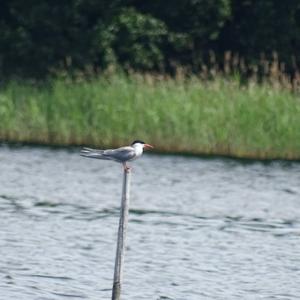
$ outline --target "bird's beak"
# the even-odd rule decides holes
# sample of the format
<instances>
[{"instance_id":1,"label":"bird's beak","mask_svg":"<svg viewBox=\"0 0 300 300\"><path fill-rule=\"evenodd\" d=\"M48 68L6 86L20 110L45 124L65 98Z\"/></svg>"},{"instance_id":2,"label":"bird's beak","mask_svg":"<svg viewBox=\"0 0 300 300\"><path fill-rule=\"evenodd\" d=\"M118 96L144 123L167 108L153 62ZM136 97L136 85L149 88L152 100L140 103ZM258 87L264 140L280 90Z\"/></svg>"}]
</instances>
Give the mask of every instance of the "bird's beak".
<instances>
[{"instance_id":1,"label":"bird's beak","mask_svg":"<svg viewBox=\"0 0 300 300\"><path fill-rule=\"evenodd\" d=\"M154 148L152 145L148 144L144 144L144 147L149 148Z\"/></svg>"}]
</instances>

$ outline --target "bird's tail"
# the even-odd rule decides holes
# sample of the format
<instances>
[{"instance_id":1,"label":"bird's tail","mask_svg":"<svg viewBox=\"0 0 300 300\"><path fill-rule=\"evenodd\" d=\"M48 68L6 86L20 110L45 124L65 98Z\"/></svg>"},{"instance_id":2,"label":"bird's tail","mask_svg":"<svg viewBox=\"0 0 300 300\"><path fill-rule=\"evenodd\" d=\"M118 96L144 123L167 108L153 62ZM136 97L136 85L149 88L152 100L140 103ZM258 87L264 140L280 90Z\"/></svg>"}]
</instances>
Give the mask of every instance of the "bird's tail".
<instances>
[{"instance_id":1,"label":"bird's tail","mask_svg":"<svg viewBox=\"0 0 300 300\"><path fill-rule=\"evenodd\" d=\"M104 154L104 150L100 150L88 148L87 149L86 147L81 150L80 155L85 157L92 158L107 160L109 160L109 158L108 157L103 155Z\"/></svg>"}]
</instances>

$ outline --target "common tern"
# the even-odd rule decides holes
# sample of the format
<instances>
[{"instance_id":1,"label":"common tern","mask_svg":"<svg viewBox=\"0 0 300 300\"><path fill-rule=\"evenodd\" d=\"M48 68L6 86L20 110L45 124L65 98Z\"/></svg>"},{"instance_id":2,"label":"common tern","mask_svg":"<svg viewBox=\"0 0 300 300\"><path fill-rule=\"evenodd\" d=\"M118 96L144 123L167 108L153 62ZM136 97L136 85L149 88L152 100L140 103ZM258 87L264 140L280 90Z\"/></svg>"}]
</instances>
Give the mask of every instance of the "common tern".
<instances>
[{"instance_id":1,"label":"common tern","mask_svg":"<svg viewBox=\"0 0 300 300\"><path fill-rule=\"evenodd\" d=\"M128 161L131 161L136 159L142 155L143 153L144 148L154 148L152 145L144 143L144 142L139 140L135 140L130 146L126 146L115 149L97 150L99 149L83 148L81 151L80 155L85 157L106 160L110 160L118 162L123 164L124 168L127 172L130 168L127 164Z\"/></svg>"}]
</instances>

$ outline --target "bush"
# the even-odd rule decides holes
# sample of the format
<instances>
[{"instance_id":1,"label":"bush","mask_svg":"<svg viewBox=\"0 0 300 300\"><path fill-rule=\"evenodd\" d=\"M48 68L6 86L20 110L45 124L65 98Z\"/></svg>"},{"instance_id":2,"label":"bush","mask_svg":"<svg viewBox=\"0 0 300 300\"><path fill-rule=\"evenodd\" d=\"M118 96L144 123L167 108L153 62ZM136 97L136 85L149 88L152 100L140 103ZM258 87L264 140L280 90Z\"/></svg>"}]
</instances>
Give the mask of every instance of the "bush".
<instances>
[{"instance_id":1,"label":"bush","mask_svg":"<svg viewBox=\"0 0 300 300\"><path fill-rule=\"evenodd\" d=\"M293 0L285 2L270 0L259 1L251 0L184 0L180 1L96 0L40 1L2 0L0 14L0 73L1 77L20 76L42 78L55 71L66 70L70 72L87 69L96 71L115 63L126 69L171 71L177 64L198 71L203 64L209 62L211 50L216 54L214 62L222 67L224 52L229 51L245 58L246 62L250 65L259 61L262 55L268 60L277 52L279 61L285 62L287 71L296 73L300 60L299 50L300 44L300 8L299 1Z\"/></svg>"}]
</instances>

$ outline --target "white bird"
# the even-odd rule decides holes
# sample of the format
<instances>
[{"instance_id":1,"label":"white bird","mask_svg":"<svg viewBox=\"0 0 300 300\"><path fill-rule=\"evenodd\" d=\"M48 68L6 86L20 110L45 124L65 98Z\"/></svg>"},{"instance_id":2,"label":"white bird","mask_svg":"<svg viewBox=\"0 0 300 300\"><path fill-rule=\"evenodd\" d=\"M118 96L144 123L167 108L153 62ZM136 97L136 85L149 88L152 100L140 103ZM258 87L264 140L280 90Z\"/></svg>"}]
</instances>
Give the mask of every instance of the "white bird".
<instances>
[{"instance_id":1,"label":"white bird","mask_svg":"<svg viewBox=\"0 0 300 300\"><path fill-rule=\"evenodd\" d=\"M126 163L130 161L134 160L141 156L143 153L144 148L154 148L152 145L144 143L144 142L139 140L135 140L130 146L126 146L115 149L97 150L98 149L84 148L82 149L80 155L85 157L106 160L112 160L123 164L124 168L127 172L130 168Z\"/></svg>"}]
</instances>

